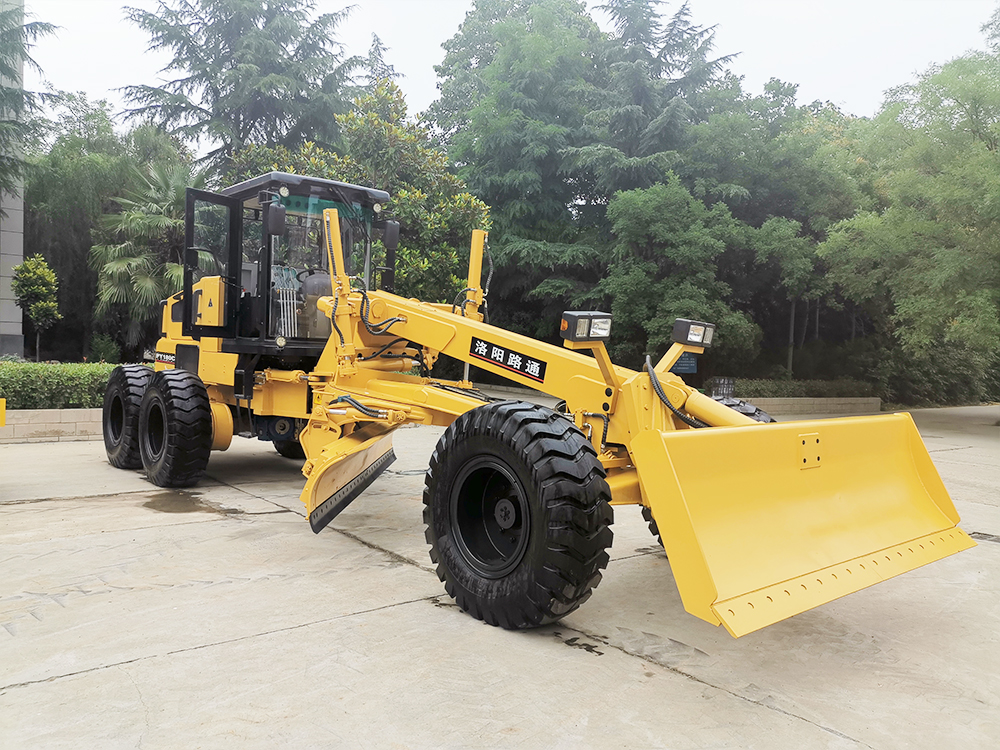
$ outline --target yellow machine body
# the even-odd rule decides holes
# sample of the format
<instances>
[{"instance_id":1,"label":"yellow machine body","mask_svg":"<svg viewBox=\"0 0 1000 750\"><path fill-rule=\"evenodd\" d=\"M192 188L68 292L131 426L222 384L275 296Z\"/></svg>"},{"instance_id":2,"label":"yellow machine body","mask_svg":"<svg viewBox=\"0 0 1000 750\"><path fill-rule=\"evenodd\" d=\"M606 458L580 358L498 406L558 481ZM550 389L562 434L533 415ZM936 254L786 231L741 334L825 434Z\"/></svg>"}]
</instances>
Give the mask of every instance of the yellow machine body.
<instances>
[{"instance_id":1,"label":"yellow machine body","mask_svg":"<svg viewBox=\"0 0 1000 750\"><path fill-rule=\"evenodd\" d=\"M426 363L444 354L566 401L565 411L592 441L607 474L613 505L642 504L650 509L657 523L686 610L739 636L975 544L958 526L958 516L911 418L904 414L772 424L759 423L697 392L668 370L684 352L702 353L702 348L676 343L654 368L669 403L711 427L694 430L667 409L652 388L650 375L612 364L602 342L566 342L561 348L483 323L481 273L485 232L474 232L465 302L459 308L405 299L385 291L355 291L344 267L336 209L324 211L331 294L315 300L317 311L333 329L313 372L269 369L257 373L251 400L241 402L232 391L235 356L221 351L218 339L184 340L171 310L179 295L165 309L157 368L173 367L187 346L199 346L198 371L215 403L303 421L296 436L305 452L303 502L313 529L318 531L392 461L392 431L402 424L447 425L462 414L488 401L467 382L438 380L413 374L419 350ZM204 318L220 308L224 290L208 277L198 282L203 291L197 309ZM234 423L213 410L214 445L227 447ZM372 335L370 326L392 321L390 359L374 356L388 338Z\"/></svg>"},{"instance_id":2,"label":"yellow machine body","mask_svg":"<svg viewBox=\"0 0 1000 750\"><path fill-rule=\"evenodd\" d=\"M222 326L224 321L225 299L225 282L221 276L207 276L197 281L193 286L195 316L197 324L209 326Z\"/></svg>"}]
</instances>

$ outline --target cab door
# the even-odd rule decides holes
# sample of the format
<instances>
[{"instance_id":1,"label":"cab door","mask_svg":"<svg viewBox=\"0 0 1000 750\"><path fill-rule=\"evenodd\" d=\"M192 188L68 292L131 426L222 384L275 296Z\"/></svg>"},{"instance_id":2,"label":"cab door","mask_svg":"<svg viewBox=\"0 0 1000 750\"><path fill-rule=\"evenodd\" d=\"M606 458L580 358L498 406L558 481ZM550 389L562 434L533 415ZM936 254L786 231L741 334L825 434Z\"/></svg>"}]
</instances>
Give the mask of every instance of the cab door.
<instances>
[{"instance_id":1,"label":"cab door","mask_svg":"<svg viewBox=\"0 0 1000 750\"><path fill-rule=\"evenodd\" d=\"M182 333L197 339L203 336L223 338L235 338L241 292L241 203L238 199L188 187L186 191L183 318Z\"/></svg>"}]
</instances>

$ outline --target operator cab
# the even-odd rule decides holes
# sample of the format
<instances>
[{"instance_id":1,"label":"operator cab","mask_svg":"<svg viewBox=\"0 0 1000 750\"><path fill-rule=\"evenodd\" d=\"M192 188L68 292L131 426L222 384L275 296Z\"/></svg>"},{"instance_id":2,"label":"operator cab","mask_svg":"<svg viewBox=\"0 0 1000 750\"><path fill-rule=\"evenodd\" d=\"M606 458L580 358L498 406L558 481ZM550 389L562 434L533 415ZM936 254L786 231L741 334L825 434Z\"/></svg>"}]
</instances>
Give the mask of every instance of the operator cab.
<instances>
[{"instance_id":1,"label":"operator cab","mask_svg":"<svg viewBox=\"0 0 1000 750\"><path fill-rule=\"evenodd\" d=\"M330 319L316 308L319 297L331 295L331 275L322 228L323 210L337 208L345 266L357 286L393 291L395 254L399 224L382 219L382 207L390 197L385 191L329 180L273 171L230 187L218 194L194 189L187 190L186 239L182 317L184 336L221 338L223 351L264 355L318 357L331 332Z\"/></svg>"}]
</instances>

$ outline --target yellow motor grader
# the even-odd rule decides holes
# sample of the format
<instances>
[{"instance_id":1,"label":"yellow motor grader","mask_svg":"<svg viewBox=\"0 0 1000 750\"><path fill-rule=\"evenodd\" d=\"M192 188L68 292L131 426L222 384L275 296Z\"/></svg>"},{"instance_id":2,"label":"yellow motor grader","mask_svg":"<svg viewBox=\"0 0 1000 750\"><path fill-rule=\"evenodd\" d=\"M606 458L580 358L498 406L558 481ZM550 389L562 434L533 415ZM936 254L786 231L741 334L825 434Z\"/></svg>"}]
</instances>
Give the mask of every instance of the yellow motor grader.
<instances>
[{"instance_id":1,"label":"yellow motor grader","mask_svg":"<svg viewBox=\"0 0 1000 750\"><path fill-rule=\"evenodd\" d=\"M908 413L775 424L758 421L699 393L669 371L685 352L700 354L714 342L713 324L677 319L671 347L659 361L636 371L613 364L606 350L612 316L599 311L568 311L561 317L562 348L501 329L484 322L484 232L473 232L467 287L453 304L433 304L394 295L394 268L399 226L382 216L383 191L299 175L270 173L215 193L188 189L184 289L164 302L155 367L119 366L109 379L104 406L104 435L109 461L118 468L142 469L157 486L188 487L204 475L211 450L226 450L235 434L272 441L281 454L304 459L302 497L312 529L318 533L393 462L392 431L405 424L445 425L426 472L423 516L431 557L448 593L469 613L494 625L522 629L558 620L589 598L610 558L612 506L638 505L663 543L686 611L739 636L973 545ZM431 369L442 354L562 400L556 411L519 400L493 400L468 381L434 378Z\"/></svg>"}]
</instances>

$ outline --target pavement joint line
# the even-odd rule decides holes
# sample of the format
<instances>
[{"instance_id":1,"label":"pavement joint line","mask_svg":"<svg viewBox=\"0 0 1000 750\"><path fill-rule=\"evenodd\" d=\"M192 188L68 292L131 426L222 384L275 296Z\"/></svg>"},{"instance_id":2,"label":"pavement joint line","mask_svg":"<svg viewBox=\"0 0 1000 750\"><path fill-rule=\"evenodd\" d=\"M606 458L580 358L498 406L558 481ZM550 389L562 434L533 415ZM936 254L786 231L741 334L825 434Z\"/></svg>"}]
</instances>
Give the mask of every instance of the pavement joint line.
<instances>
[{"instance_id":1,"label":"pavement joint line","mask_svg":"<svg viewBox=\"0 0 1000 750\"><path fill-rule=\"evenodd\" d=\"M709 688L718 690L737 699L809 724L821 730L864 747L874 750L873 746L830 727L825 726L809 719L782 708L750 698L721 685L717 685L695 675L678 668L659 661L652 657L640 653L632 652L623 646L613 643L606 637L589 633L581 629L569 626L563 622L559 622L557 627L577 633L585 637L599 642L628 656L634 657L651 664L661 667L669 672L688 679Z\"/></svg>"},{"instance_id":2,"label":"pavement joint line","mask_svg":"<svg viewBox=\"0 0 1000 750\"><path fill-rule=\"evenodd\" d=\"M123 661L100 665L77 671L48 677L0 686L0 696L8 690L52 682L67 678L124 666L148 660L166 657L239 642L261 637L288 632L394 608L423 602L440 600L441 593L409 600L392 603L372 608L321 619L213 642L173 650L162 653L150 654Z\"/></svg>"},{"instance_id":3,"label":"pavement joint line","mask_svg":"<svg viewBox=\"0 0 1000 750\"><path fill-rule=\"evenodd\" d=\"M346 530L330 526L332 530L375 551L381 552L394 561L410 565L422 571L436 575L436 569L424 566L409 558L368 541L353 533Z\"/></svg>"},{"instance_id":4,"label":"pavement joint line","mask_svg":"<svg viewBox=\"0 0 1000 750\"><path fill-rule=\"evenodd\" d=\"M928 449L928 453L945 452L952 451L965 450L973 448L975 446L961 446L957 447L934 449Z\"/></svg>"},{"instance_id":5,"label":"pavement joint line","mask_svg":"<svg viewBox=\"0 0 1000 750\"><path fill-rule=\"evenodd\" d=\"M188 525L223 521L227 518L232 518L250 514L234 513L236 514L211 514L212 518L207 514L202 514L204 517L197 519L168 523L154 524L145 526L121 528L115 529L111 532L101 531L100 534L109 533L129 532L143 530L167 528ZM57 549L45 554L57 554ZM61 537L64 538L77 538L79 535L71 537ZM270 514L273 512L268 512L264 514Z\"/></svg>"},{"instance_id":6,"label":"pavement joint line","mask_svg":"<svg viewBox=\"0 0 1000 750\"><path fill-rule=\"evenodd\" d=\"M63 497L33 498L5 501L0 499L0 506L8 506L58 501L85 500L108 497L109 498L138 494L147 491L142 489L112 493L105 492L86 495L79 495Z\"/></svg>"},{"instance_id":7,"label":"pavement joint line","mask_svg":"<svg viewBox=\"0 0 1000 750\"><path fill-rule=\"evenodd\" d=\"M269 498L258 495L206 473L206 476L222 485L229 487L237 491L259 500L269 503L285 511L295 513L296 512L269 499ZM304 513L300 514L297 514L305 517Z\"/></svg>"}]
</instances>

